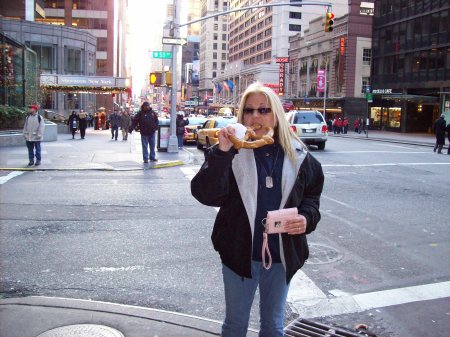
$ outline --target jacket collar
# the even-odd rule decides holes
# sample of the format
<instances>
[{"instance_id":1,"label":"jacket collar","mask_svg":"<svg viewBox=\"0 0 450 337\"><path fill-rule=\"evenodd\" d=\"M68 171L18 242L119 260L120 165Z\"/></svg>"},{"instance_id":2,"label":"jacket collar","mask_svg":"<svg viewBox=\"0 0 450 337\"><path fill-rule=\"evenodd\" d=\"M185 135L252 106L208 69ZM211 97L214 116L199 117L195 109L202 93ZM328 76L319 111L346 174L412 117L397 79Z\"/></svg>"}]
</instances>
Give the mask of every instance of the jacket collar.
<instances>
[{"instance_id":1,"label":"jacket collar","mask_svg":"<svg viewBox=\"0 0 450 337\"><path fill-rule=\"evenodd\" d=\"M251 228L253 237L257 205L257 197L258 181L256 163L253 150L249 149L240 149L233 159L232 168L237 184L248 218ZM282 195L280 208L284 207L287 201L291 191L295 183L296 177L302 163L307 153L304 147L301 143L294 139L292 143L297 151L297 158L295 164L291 162L287 155L284 156L282 177Z\"/></svg>"}]
</instances>

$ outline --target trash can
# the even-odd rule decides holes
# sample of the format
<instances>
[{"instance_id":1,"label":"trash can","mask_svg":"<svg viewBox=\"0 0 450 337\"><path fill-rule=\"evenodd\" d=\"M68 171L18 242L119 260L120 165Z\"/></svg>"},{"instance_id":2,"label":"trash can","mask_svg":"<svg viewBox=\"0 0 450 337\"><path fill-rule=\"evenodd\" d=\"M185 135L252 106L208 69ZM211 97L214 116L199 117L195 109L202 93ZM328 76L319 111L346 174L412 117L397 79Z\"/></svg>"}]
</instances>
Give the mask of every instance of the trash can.
<instances>
[{"instance_id":1,"label":"trash can","mask_svg":"<svg viewBox=\"0 0 450 337\"><path fill-rule=\"evenodd\" d=\"M160 118L159 122L157 136L157 151L162 152L167 152L169 143L170 133L170 121L169 119L165 119L161 120Z\"/></svg>"}]
</instances>

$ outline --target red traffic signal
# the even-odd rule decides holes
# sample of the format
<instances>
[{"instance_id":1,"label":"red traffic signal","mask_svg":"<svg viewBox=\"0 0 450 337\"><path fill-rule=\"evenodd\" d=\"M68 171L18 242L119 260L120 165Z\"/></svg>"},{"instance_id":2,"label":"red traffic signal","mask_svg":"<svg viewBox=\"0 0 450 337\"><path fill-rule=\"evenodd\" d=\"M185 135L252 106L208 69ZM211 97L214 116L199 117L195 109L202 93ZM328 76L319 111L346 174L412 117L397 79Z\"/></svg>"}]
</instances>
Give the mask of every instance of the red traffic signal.
<instances>
[{"instance_id":1,"label":"red traffic signal","mask_svg":"<svg viewBox=\"0 0 450 337\"><path fill-rule=\"evenodd\" d=\"M330 32L333 30L334 18L334 14L331 12L327 12L325 17L325 21L324 30L326 32Z\"/></svg>"}]
</instances>

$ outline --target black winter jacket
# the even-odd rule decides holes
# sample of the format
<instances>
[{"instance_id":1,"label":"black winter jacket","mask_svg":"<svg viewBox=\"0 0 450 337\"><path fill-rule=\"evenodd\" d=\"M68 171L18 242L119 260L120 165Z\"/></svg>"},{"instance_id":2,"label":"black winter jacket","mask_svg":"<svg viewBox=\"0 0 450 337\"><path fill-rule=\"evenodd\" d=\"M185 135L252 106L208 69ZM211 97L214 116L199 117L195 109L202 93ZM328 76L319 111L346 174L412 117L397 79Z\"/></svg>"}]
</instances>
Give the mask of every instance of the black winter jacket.
<instances>
[{"instance_id":1,"label":"black winter jacket","mask_svg":"<svg viewBox=\"0 0 450 337\"><path fill-rule=\"evenodd\" d=\"M132 124L129 129L130 134L134 130L137 125L139 125L141 135L148 136L152 135L157 130L159 121L158 122L158 117L156 113L152 110L144 111L140 110L134 117L132 120Z\"/></svg>"},{"instance_id":2,"label":"black winter jacket","mask_svg":"<svg viewBox=\"0 0 450 337\"><path fill-rule=\"evenodd\" d=\"M201 203L210 206L220 207L215 222L211 239L215 248L219 253L223 264L242 277L251 278L252 243L257 201L257 181L256 164L252 150L242 149L238 152L233 149L228 152L220 151L216 145L205 153L205 161L200 170L191 182L191 193ZM280 234L280 251L281 259L286 271L286 280L288 284L296 271L302 267L309 255L306 235L314 231L321 217L319 212L320 198L323 187L324 177L321 165L312 155L304 150L301 144L295 142L297 150L297 161L295 165L285 156L283 167L282 196L280 208L298 207L299 214L304 215L307 221L306 233L302 235L296 235Z\"/></svg>"}]
</instances>

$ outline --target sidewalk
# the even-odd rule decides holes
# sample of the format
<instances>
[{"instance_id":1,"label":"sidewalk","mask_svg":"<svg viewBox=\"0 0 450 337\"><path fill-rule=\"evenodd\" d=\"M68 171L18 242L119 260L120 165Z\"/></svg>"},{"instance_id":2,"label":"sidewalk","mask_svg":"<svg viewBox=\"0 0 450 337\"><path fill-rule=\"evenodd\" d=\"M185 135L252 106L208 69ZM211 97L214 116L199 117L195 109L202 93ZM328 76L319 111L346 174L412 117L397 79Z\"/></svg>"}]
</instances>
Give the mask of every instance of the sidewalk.
<instances>
[{"instance_id":1,"label":"sidewalk","mask_svg":"<svg viewBox=\"0 0 450 337\"><path fill-rule=\"evenodd\" d=\"M335 137L352 138L364 140L378 141L394 143L406 144L422 146L434 147L435 143L435 134L417 133L400 133L394 132L373 130L369 130L367 135L363 133L359 134L349 130L347 134L335 134L331 132L329 134L330 137Z\"/></svg>"},{"instance_id":2,"label":"sidewalk","mask_svg":"<svg viewBox=\"0 0 450 337\"><path fill-rule=\"evenodd\" d=\"M117 337L197 337L220 336L222 322L171 312L140 307L85 300L42 297L24 297L24 298L0 299L0 337L58 337L62 336ZM247 337L256 337L258 333L254 330L249 331Z\"/></svg>"},{"instance_id":3,"label":"sidewalk","mask_svg":"<svg viewBox=\"0 0 450 337\"><path fill-rule=\"evenodd\" d=\"M87 131L85 140L81 140L78 132L73 140L70 134L58 134L58 140L54 142L42 142L42 166L27 167L28 159L26 146L18 146L0 147L0 170L83 170L142 170L189 164L193 159L193 154L185 148L177 153L157 152L158 162L146 164L143 163L142 152L139 132L134 132L128 137L128 141L122 141L120 133L118 141L112 140L110 130L94 130L90 127ZM403 133L369 130L368 137L365 133L358 134L352 131L345 134L329 134L330 138L336 137L360 139L362 141L377 141L404 144L433 147L435 143L435 136L431 134L417 133Z\"/></svg>"},{"instance_id":4,"label":"sidewalk","mask_svg":"<svg viewBox=\"0 0 450 337\"><path fill-rule=\"evenodd\" d=\"M117 141L111 139L110 130L95 130L91 128L87 130L85 139L81 139L78 132L73 140L71 134L58 134L58 140L53 142L41 142L42 152L42 163L39 167L34 166L28 167L28 154L26 146L16 146L0 147L0 169L5 170L87 170L140 170L182 165L191 161L191 154L187 151L181 150L177 153L157 152L158 162L143 163L142 150L139 132L134 132L128 136L128 141L123 141L120 133Z\"/></svg>"}]
</instances>

